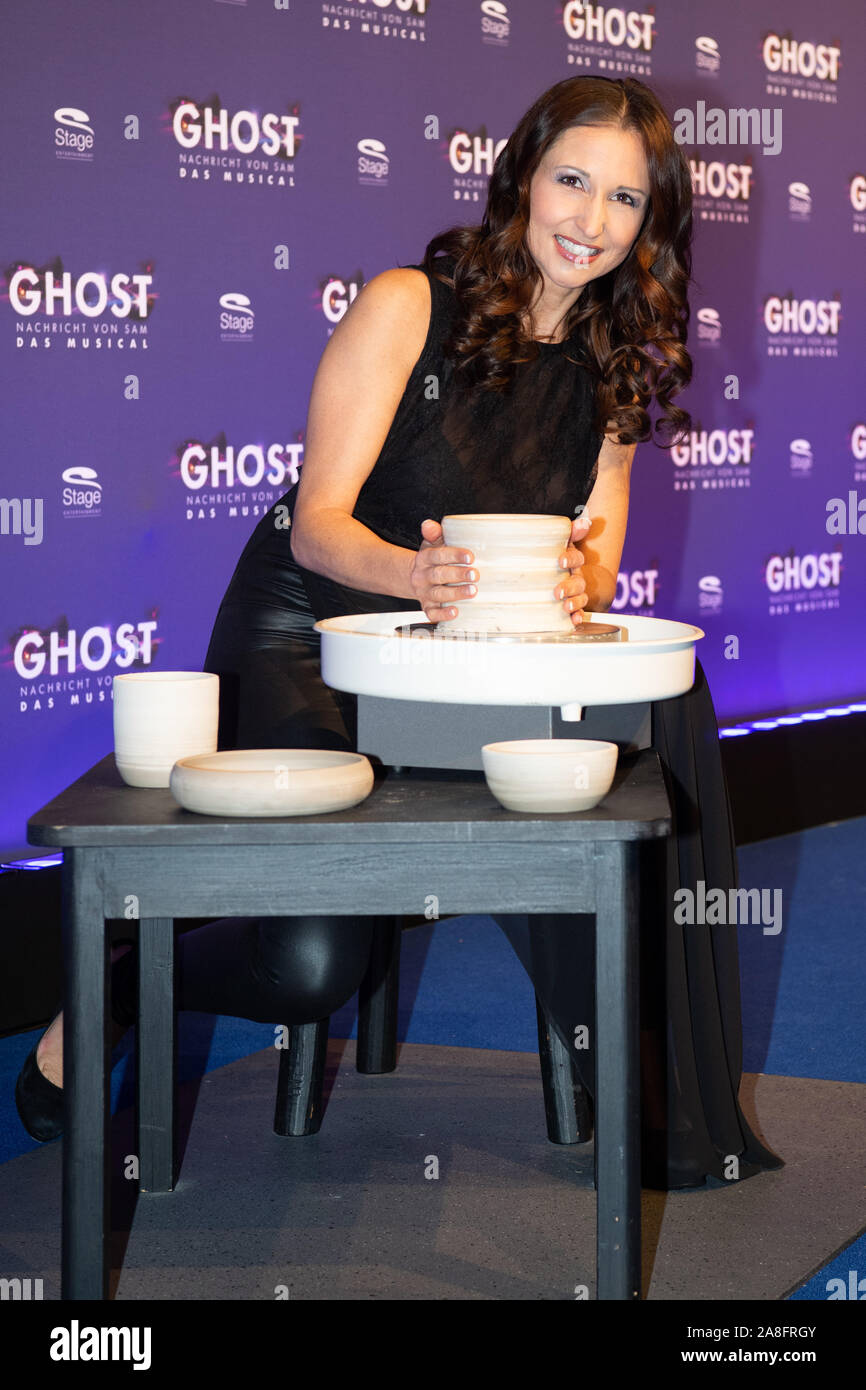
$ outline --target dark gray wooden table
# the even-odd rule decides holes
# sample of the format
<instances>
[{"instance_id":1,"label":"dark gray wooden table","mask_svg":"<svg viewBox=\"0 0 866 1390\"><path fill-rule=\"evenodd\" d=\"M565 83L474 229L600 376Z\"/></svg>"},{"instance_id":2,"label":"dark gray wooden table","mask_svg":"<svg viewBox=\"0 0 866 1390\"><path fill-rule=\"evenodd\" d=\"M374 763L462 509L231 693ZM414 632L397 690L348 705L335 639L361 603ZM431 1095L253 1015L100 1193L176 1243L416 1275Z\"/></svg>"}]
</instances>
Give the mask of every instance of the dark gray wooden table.
<instances>
[{"instance_id":1,"label":"dark gray wooden table","mask_svg":"<svg viewBox=\"0 0 866 1390\"><path fill-rule=\"evenodd\" d=\"M62 1299L105 1299L108 1295L110 1069L110 962L104 919L137 916L139 940L139 1020L136 1032L139 1181L141 1191L166 1192L174 1187L175 1021L173 984L174 918L309 914L417 914L434 892L440 913L588 913L596 916L596 1068L597 1298L640 1298L640 1123L637 904L639 889L638 842L670 834L670 808L658 755L647 750L620 760L613 789L596 809L581 814L534 815L504 811L477 772L379 770L373 792L361 805L342 813L265 820L200 816L180 809L168 790L127 788L109 754L28 821L29 843L64 849L63 884L65 1120L63 1142Z\"/></svg>"}]
</instances>

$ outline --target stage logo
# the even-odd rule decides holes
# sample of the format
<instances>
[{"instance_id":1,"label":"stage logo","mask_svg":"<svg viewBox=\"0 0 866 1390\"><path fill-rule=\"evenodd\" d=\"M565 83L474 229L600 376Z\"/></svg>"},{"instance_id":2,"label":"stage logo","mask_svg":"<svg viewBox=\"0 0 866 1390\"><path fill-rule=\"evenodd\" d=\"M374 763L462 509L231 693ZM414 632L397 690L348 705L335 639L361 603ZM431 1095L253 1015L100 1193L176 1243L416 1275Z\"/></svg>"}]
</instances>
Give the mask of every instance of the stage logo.
<instances>
[{"instance_id":1,"label":"stage logo","mask_svg":"<svg viewBox=\"0 0 866 1390\"><path fill-rule=\"evenodd\" d=\"M737 429L692 429L687 440L671 447L671 457L676 469L673 480L674 491L715 490L749 487L754 446L754 428Z\"/></svg>"},{"instance_id":2,"label":"stage logo","mask_svg":"<svg viewBox=\"0 0 866 1390\"><path fill-rule=\"evenodd\" d=\"M705 305L697 311L696 320L697 324L696 335L698 345L702 347L717 348L721 345L722 335L722 326L719 312L714 308Z\"/></svg>"},{"instance_id":3,"label":"stage logo","mask_svg":"<svg viewBox=\"0 0 866 1390\"><path fill-rule=\"evenodd\" d=\"M767 334L767 355L775 357L838 357L839 337L841 314L841 301L839 297L819 300L796 298L790 295L783 296L771 295L764 298L762 310L764 324Z\"/></svg>"},{"instance_id":4,"label":"stage logo","mask_svg":"<svg viewBox=\"0 0 866 1390\"><path fill-rule=\"evenodd\" d=\"M787 192L788 196L788 217L793 222L809 222L811 215L812 201L810 187L802 181L791 181L788 186Z\"/></svg>"},{"instance_id":5,"label":"stage logo","mask_svg":"<svg viewBox=\"0 0 866 1390\"><path fill-rule=\"evenodd\" d=\"M769 613L773 616L838 608L841 579L842 550L801 555L792 549L786 554L774 554L766 561L764 569L764 582L770 598Z\"/></svg>"},{"instance_id":6,"label":"stage logo","mask_svg":"<svg viewBox=\"0 0 866 1390\"><path fill-rule=\"evenodd\" d=\"M295 186L295 159L303 140L300 124L300 109L297 104L280 113L244 109L232 112L222 107L218 95L203 103L180 97L169 106L168 121L178 150L178 177L190 182L229 184L236 187L265 186L281 190Z\"/></svg>"},{"instance_id":7,"label":"stage logo","mask_svg":"<svg viewBox=\"0 0 866 1390\"><path fill-rule=\"evenodd\" d=\"M603 76L623 76L648 77L652 74L651 53L656 36L654 32L655 13L587 3L582 0L567 0L562 10L562 19L566 40L566 59L569 65L598 69Z\"/></svg>"},{"instance_id":8,"label":"stage logo","mask_svg":"<svg viewBox=\"0 0 866 1390\"><path fill-rule=\"evenodd\" d=\"M805 439L800 438L789 441L789 461L790 473L792 477L807 477L811 476L813 465L813 458L811 442Z\"/></svg>"},{"instance_id":9,"label":"stage logo","mask_svg":"<svg viewBox=\"0 0 866 1390\"><path fill-rule=\"evenodd\" d=\"M426 42L426 22L429 0L375 0L349 5L328 0L321 0L321 26L331 32L356 32L377 40L399 40L419 42Z\"/></svg>"},{"instance_id":10,"label":"stage logo","mask_svg":"<svg viewBox=\"0 0 866 1390\"><path fill-rule=\"evenodd\" d=\"M721 579L715 575L705 575L698 580L698 606L703 615L711 614L718 614L722 611L723 603L723 590Z\"/></svg>"},{"instance_id":11,"label":"stage logo","mask_svg":"<svg viewBox=\"0 0 866 1390\"><path fill-rule=\"evenodd\" d=\"M452 174L453 199L466 202L487 202L488 182L498 155L507 143L507 136L497 140L487 134L487 125L482 125L474 134L461 128L455 128L448 138L447 157Z\"/></svg>"},{"instance_id":12,"label":"stage logo","mask_svg":"<svg viewBox=\"0 0 866 1390\"><path fill-rule=\"evenodd\" d=\"M228 292L221 295L219 302L220 308L219 326L220 330L220 341L225 342L240 342L249 343L253 341L253 335L255 315L249 297L241 293Z\"/></svg>"},{"instance_id":13,"label":"stage logo","mask_svg":"<svg viewBox=\"0 0 866 1390\"><path fill-rule=\"evenodd\" d=\"M152 264L146 262L139 273L120 272L109 274L101 270L84 271L76 275L64 270L62 260L58 259L42 268L20 260L5 270L6 295L14 316L15 348L26 350L63 349L105 351L147 350L148 320L156 299Z\"/></svg>"},{"instance_id":14,"label":"stage logo","mask_svg":"<svg viewBox=\"0 0 866 1390\"><path fill-rule=\"evenodd\" d=\"M24 625L13 633L4 654L3 665L12 667L18 679L18 710L21 714L111 702L113 674L117 671L150 667L159 646L157 610L152 609L147 619L96 624L82 628L71 627L65 616L44 630Z\"/></svg>"},{"instance_id":15,"label":"stage logo","mask_svg":"<svg viewBox=\"0 0 866 1390\"><path fill-rule=\"evenodd\" d=\"M265 514L276 501L297 482L303 460L303 443L301 434L293 443L248 443L237 446L228 444L225 433L221 433L208 444L196 439L187 439L176 449L171 461L171 473L183 484L186 521L211 521L226 518L258 517Z\"/></svg>"},{"instance_id":16,"label":"stage logo","mask_svg":"<svg viewBox=\"0 0 866 1390\"><path fill-rule=\"evenodd\" d=\"M55 128L54 133L55 154L58 159L82 162L92 162L94 155L94 132L88 113L75 107L61 107L54 111Z\"/></svg>"},{"instance_id":17,"label":"stage logo","mask_svg":"<svg viewBox=\"0 0 866 1390\"><path fill-rule=\"evenodd\" d=\"M752 183L754 175L751 160L747 157L741 163L690 157L689 164L692 176L693 208L696 220L748 224Z\"/></svg>"},{"instance_id":18,"label":"stage logo","mask_svg":"<svg viewBox=\"0 0 866 1390\"><path fill-rule=\"evenodd\" d=\"M74 519L84 517L100 517L102 510L102 486L96 470L86 465L74 465L62 471L63 486L61 495L63 519Z\"/></svg>"},{"instance_id":19,"label":"stage logo","mask_svg":"<svg viewBox=\"0 0 866 1390\"><path fill-rule=\"evenodd\" d=\"M715 38L708 36L698 36L695 41L695 69L702 76L718 77L721 64L718 42Z\"/></svg>"},{"instance_id":20,"label":"stage logo","mask_svg":"<svg viewBox=\"0 0 866 1390\"><path fill-rule=\"evenodd\" d=\"M508 46L510 35L510 18L508 14L507 5L501 0L481 0L480 8L481 34L482 42L492 45L502 47Z\"/></svg>"},{"instance_id":21,"label":"stage logo","mask_svg":"<svg viewBox=\"0 0 866 1390\"><path fill-rule=\"evenodd\" d=\"M795 99L837 103L838 80L841 63L841 46L838 41L816 44L810 41L798 41L789 33L785 36L770 31L762 38L762 55L766 76L766 95L790 96Z\"/></svg>"},{"instance_id":22,"label":"stage logo","mask_svg":"<svg viewBox=\"0 0 866 1390\"><path fill-rule=\"evenodd\" d=\"M357 146L358 155L357 170L359 183L368 186L387 187L389 172L389 158L384 142L371 137L366 137L358 141Z\"/></svg>"},{"instance_id":23,"label":"stage logo","mask_svg":"<svg viewBox=\"0 0 866 1390\"><path fill-rule=\"evenodd\" d=\"M651 616L654 609L659 583L658 561L654 561L655 568L618 573L616 591L611 606L611 611L619 611L626 610L639 613L643 616Z\"/></svg>"}]
</instances>

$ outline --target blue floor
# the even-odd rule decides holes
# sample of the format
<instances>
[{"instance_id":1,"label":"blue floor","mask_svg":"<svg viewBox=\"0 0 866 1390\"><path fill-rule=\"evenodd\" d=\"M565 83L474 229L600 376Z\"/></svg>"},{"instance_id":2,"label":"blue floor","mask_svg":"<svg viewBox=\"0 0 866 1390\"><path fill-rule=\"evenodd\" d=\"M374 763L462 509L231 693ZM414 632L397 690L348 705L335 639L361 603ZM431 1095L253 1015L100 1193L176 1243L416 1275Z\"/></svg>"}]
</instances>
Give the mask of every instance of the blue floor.
<instances>
[{"instance_id":1,"label":"blue floor","mask_svg":"<svg viewBox=\"0 0 866 1390\"><path fill-rule=\"evenodd\" d=\"M760 924L739 926L745 1071L861 1083L866 1082L866 1032L863 1028L863 1000L866 995L866 954L861 947L866 919L866 817L757 843L739 849L740 886L781 891L781 930L773 935ZM462 917L404 931L402 942L399 1037L411 1043L536 1052L537 1046L533 988L505 937L489 917ZM179 1078L220 1067L273 1044L273 1027L231 1018L184 1013L180 1017ZM35 1148L19 1122L12 1095L17 1074L39 1031L0 1040L0 1163ZM866 1239L863 1235L790 1296L799 1299L828 1299L838 1278L850 1285L850 1271L866 1270ZM112 1106L132 1104L130 1034L120 1048L112 1079ZM355 999L332 1018L332 1037L356 1037Z\"/></svg>"}]
</instances>

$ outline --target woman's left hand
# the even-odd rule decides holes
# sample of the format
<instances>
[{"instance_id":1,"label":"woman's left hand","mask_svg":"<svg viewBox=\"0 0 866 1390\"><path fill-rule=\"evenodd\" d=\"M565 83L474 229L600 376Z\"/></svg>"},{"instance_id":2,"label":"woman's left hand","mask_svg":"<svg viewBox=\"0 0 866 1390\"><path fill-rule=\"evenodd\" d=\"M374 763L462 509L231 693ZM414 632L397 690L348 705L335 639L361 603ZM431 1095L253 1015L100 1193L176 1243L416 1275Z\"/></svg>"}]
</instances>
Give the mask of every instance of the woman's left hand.
<instances>
[{"instance_id":1,"label":"woman's left hand","mask_svg":"<svg viewBox=\"0 0 866 1390\"><path fill-rule=\"evenodd\" d=\"M563 599L563 605L570 614L575 625L583 621L582 610L588 604L588 595L586 589L586 582L581 572L585 559L577 546L578 542L585 540L592 523L588 513L584 512L572 522L572 532L568 548L560 558L560 567L569 570L568 576L563 578L555 592L557 597Z\"/></svg>"}]
</instances>

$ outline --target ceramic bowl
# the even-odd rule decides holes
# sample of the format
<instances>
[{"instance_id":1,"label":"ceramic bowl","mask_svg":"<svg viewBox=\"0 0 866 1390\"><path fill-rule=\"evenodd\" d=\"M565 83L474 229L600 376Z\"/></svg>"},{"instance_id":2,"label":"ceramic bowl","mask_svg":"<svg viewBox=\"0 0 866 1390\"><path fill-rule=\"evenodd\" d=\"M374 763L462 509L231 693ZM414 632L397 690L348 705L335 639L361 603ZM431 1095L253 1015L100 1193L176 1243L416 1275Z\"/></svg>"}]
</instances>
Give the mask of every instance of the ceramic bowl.
<instances>
[{"instance_id":1,"label":"ceramic bowl","mask_svg":"<svg viewBox=\"0 0 866 1390\"><path fill-rule=\"evenodd\" d=\"M372 766L364 755L334 750L296 749L269 749L261 750L234 750L179 759L171 770L170 792L184 809L206 815L239 816L315 815L347 809L366 799L375 784Z\"/></svg>"},{"instance_id":2,"label":"ceramic bowl","mask_svg":"<svg viewBox=\"0 0 866 1390\"><path fill-rule=\"evenodd\" d=\"M533 813L577 812L591 809L604 799L611 787L616 769L619 749L615 743L575 739L538 739L505 741L482 746L482 761L487 785L494 796L506 809Z\"/></svg>"},{"instance_id":3,"label":"ceramic bowl","mask_svg":"<svg viewBox=\"0 0 866 1390\"><path fill-rule=\"evenodd\" d=\"M458 618L440 621L436 628L444 633L460 631L479 633L569 633L575 629L571 618L554 592L567 574L558 563L570 540L572 523L567 516L536 514L453 514L442 517L443 543L471 551L479 577L475 596L457 601Z\"/></svg>"}]
</instances>

